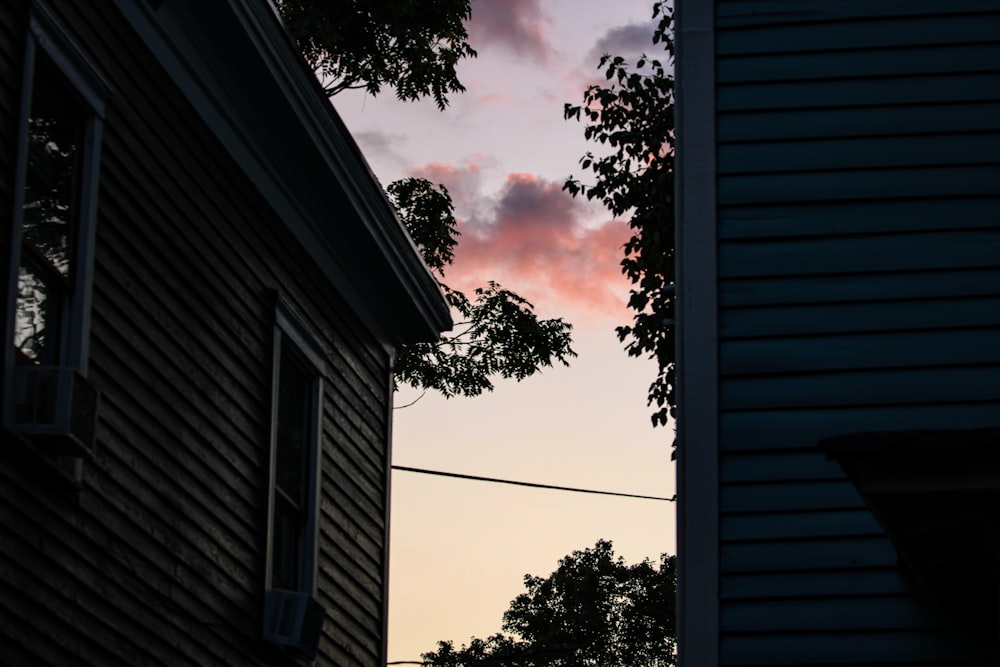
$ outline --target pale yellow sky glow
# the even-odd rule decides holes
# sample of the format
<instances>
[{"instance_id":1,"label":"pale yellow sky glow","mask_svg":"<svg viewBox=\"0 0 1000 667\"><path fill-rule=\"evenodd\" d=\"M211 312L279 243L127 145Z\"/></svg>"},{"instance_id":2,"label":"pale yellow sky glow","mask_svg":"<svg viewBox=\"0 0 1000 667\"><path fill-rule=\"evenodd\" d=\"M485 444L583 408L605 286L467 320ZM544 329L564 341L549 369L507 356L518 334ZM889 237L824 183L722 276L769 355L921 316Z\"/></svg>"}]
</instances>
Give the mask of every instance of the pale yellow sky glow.
<instances>
[{"instance_id":1,"label":"pale yellow sky glow","mask_svg":"<svg viewBox=\"0 0 1000 667\"><path fill-rule=\"evenodd\" d=\"M493 23L469 28L480 57L459 71L469 90L441 114L430 104L400 104L388 93L374 99L357 94L339 96L334 102L383 184L413 173L448 181L464 233L470 237L464 257L461 238L449 280L472 282L492 277L532 301L544 316L562 316L574 323L577 358L570 368L555 368L519 384L502 382L494 393L473 399L444 399L431 394L395 414L393 462L399 465L539 483L656 496L673 496L672 427L652 429L644 397L656 369L652 361L627 358L612 329L629 317L623 305L628 286L616 269L617 251L603 252L601 243L617 239L605 211L568 198L558 187L569 174L582 175L576 161L588 148L580 125L562 120L562 103L579 101L585 83L598 78L593 51L618 39L618 53L627 49L621 40L642 30L613 30L649 23L652 1L641 0L474 0L472 18L488 16ZM391 534L389 661L416 660L443 639L462 643L497 632L508 603L522 591L524 574L549 575L560 557L604 539L613 540L616 552L630 562L676 550L673 503L501 485L394 471ZM478 2L500 3L518 18L495 11L475 13ZM420 394L405 389L396 398L397 405L407 404Z\"/></svg>"},{"instance_id":2,"label":"pale yellow sky glow","mask_svg":"<svg viewBox=\"0 0 1000 667\"><path fill-rule=\"evenodd\" d=\"M436 640L452 639L460 643L498 631L502 613L522 589L523 574L548 575L566 553L591 546L600 538L613 540L617 553L632 562L675 550L673 503L510 486L399 472L393 474L390 594L390 660L410 660L435 647ZM428 394L414 406L396 411L394 458L395 464L564 486L668 497L674 494L668 430L650 428L644 398L649 364L624 357L608 330L578 334L579 357L570 369L553 369L520 384L505 384L488 396L446 400Z\"/></svg>"}]
</instances>

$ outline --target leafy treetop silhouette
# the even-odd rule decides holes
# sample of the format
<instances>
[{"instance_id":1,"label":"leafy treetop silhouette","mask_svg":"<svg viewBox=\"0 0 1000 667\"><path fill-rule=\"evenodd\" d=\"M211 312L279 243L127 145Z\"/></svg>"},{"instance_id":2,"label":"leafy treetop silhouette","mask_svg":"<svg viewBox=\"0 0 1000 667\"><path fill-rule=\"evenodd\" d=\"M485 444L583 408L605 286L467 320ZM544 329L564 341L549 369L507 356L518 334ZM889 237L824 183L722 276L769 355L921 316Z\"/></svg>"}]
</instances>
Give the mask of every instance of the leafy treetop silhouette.
<instances>
[{"instance_id":1,"label":"leafy treetop silhouette","mask_svg":"<svg viewBox=\"0 0 1000 667\"><path fill-rule=\"evenodd\" d=\"M676 664L675 621L676 562L674 556L662 554L657 564L647 559L631 566L615 555L611 541L599 540L593 548L577 551L561 559L557 569L547 577L524 576L526 591L513 600L503 616L502 631L484 639L472 638L469 644L456 649L452 641L440 641L436 651L423 654L424 664L434 667L671 667Z\"/></svg>"},{"instance_id":2,"label":"leafy treetop silhouette","mask_svg":"<svg viewBox=\"0 0 1000 667\"><path fill-rule=\"evenodd\" d=\"M332 2L328 0L278 0L277 5L289 31L309 64L320 76L328 96L350 88L363 88L374 97L385 85L394 88L398 99L411 101L430 96L442 111L447 105L449 94L466 90L456 75L456 66L462 59L477 56L470 44L464 22L471 14L470 0L357 0L349 2Z\"/></svg>"}]
</instances>

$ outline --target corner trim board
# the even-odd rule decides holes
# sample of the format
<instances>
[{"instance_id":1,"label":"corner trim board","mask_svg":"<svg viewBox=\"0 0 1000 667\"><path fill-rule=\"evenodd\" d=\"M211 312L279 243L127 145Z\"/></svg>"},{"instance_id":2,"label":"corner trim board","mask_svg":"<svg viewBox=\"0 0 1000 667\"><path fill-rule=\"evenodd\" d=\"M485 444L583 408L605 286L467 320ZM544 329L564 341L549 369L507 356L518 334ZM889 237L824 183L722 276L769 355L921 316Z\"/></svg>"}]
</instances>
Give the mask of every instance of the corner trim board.
<instances>
[{"instance_id":1,"label":"corner trim board","mask_svg":"<svg viewBox=\"0 0 1000 667\"><path fill-rule=\"evenodd\" d=\"M716 667L719 663L720 628L719 615L719 499L718 306L716 169L714 2L679 0L676 5L677 84L676 107L678 145L677 160L677 281L679 290L677 367L678 399L678 639L680 667Z\"/></svg>"}]
</instances>

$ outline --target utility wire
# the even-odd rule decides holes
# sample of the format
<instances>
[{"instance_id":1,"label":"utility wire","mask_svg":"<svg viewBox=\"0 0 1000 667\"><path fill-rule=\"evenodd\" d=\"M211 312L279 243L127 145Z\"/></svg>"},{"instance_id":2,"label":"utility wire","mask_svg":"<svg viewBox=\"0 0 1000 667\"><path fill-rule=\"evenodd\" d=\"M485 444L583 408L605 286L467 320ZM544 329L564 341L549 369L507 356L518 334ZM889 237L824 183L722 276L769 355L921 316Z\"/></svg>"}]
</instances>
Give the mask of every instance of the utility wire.
<instances>
[{"instance_id":1,"label":"utility wire","mask_svg":"<svg viewBox=\"0 0 1000 667\"><path fill-rule=\"evenodd\" d=\"M393 406L394 410L404 409L413 405L423 398L426 394L426 391L424 391L415 399L409 403L401 406ZM417 663L420 664L422 663Z\"/></svg>"},{"instance_id":2,"label":"utility wire","mask_svg":"<svg viewBox=\"0 0 1000 667\"><path fill-rule=\"evenodd\" d=\"M395 470L477 481L497 483L536 488L564 491L643 499L671 502L676 501L676 496L670 498L645 495L631 494L570 487L511 480L455 473L396 465L390 467Z\"/></svg>"}]
</instances>

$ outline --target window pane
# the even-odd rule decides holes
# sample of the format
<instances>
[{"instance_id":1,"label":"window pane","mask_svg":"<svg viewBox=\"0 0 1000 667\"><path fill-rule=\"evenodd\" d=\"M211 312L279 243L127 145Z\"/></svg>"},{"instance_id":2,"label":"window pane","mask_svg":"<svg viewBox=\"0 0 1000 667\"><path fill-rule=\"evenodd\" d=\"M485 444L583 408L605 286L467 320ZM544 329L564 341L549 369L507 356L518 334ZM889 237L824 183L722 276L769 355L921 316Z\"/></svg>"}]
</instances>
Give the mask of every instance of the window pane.
<instances>
[{"instance_id":1,"label":"window pane","mask_svg":"<svg viewBox=\"0 0 1000 667\"><path fill-rule=\"evenodd\" d=\"M297 589L299 585L299 575L301 560L301 539L304 522L300 512L293 508L281 494L275 495L274 521L272 539L272 587Z\"/></svg>"},{"instance_id":2,"label":"window pane","mask_svg":"<svg viewBox=\"0 0 1000 667\"><path fill-rule=\"evenodd\" d=\"M29 268L32 262L26 261L19 270L17 306L15 316L14 344L18 362L46 365L54 365L58 364L61 313L62 309L61 286L45 280L44 275L45 271Z\"/></svg>"},{"instance_id":3,"label":"window pane","mask_svg":"<svg viewBox=\"0 0 1000 667\"><path fill-rule=\"evenodd\" d=\"M276 481L279 488L300 508L305 507L306 483L306 469L311 433L308 422L312 411L311 396L313 381L295 355L282 349L278 404Z\"/></svg>"},{"instance_id":4,"label":"window pane","mask_svg":"<svg viewBox=\"0 0 1000 667\"><path fill-rule=\"evenodd\" d=\"M58 271L68 279L71 275L71 249L73 238L73 218L78 200L80 165L87 112L66 81L40 52L37 59L30 116L28 122L28 160L23 210L23 240L37 250Z\"/></svg>"},{"instance_id":5,"label":"window pane","mask_svg":"<svg viewBox=\"0 0 1000 667\"><path fill-rule=\"evenodd\" d=\"M290 346L284 344L281 351L277 395L277 410L275 466L275 487L273 491L274 508L271 549L272 557L272 586L295 589L303 585L302 570L309 511L308 500L309 488L307 476L315 434L310 422L313 416L315 383L313 375Z\"/></svg>"}]
</instances>

